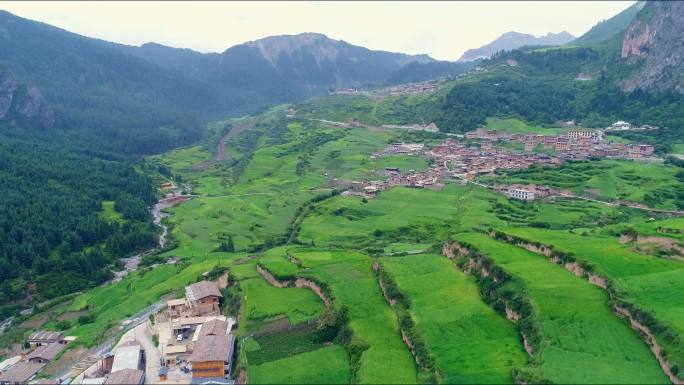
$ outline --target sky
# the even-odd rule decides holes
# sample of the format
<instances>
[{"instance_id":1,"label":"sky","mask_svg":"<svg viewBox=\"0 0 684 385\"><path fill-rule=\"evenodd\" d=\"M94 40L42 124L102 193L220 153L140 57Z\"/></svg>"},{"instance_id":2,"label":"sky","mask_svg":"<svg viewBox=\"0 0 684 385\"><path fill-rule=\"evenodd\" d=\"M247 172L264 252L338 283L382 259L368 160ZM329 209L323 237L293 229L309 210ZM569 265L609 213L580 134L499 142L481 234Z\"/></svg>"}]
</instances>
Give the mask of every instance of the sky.
<instances>
[{"instance_id":1,"label":"sky","mask_svg":"<svg viewBox=\"0 0 684 385\"><path fill-rule=\"evenodd\" d=\"M80 34L125 44L138 45L151 41L175 47L189 48L202 52L222 52L230 46L272 35L318 32L333 38L369 48L413 54L426 53L439 60L456 60L465 50L489 43L504 32L513 31L538 35L565 30L576 36L581 35L598 22L611 17L629 6L634 1L567 1L545 2L536 1L412 2L335 1L261 2L185 2L181 1L161 2L138 2L0 1L0 8L22 17L40 21Z\"/></svg>"}]
</instances>

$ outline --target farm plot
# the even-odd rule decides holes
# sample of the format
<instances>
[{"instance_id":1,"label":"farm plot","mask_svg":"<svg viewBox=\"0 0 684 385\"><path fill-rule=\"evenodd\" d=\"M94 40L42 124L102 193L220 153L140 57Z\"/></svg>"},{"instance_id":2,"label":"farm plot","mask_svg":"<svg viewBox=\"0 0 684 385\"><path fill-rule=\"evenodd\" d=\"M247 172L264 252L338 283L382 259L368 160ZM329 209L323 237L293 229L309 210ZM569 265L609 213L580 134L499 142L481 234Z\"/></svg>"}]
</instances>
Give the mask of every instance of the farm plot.
<instances>
[{"instance_id":1,"label":"farm plot","mask_svg":"<svg viewBox=\"0 0 684 385\"><path fill-rule=\"evenodd\" d=\"M248 374L249 382L256 384L344 384L350 382L351 374L347 352L340 345L333 345L315 350L249 367Z\"/></svg>"},{"instance_id":2,"label":"farm plot","mask_svg":"<svg viewBox=\"0 0 684 385\"><path fill-rule=\"evenodd\" d=\"M255 331L257 325L274 318L285 316L290 325L294 325L316 319L322 314L324 306L321 300L310 290L301 288L275 288L260 277L240 281L241 294L244 299L243 312L248 324L255 324L247 327L247 331Z\"/></svg>"},{"instance_id":3,"label":"farm plot","mask_svg":"<svg viewBox=\"0 0 684 385\"><path fill-rule=\"evenodd\" d=\"M345 251L334 251L298 248L294 248L287 251L299 260L302 265L299 275L322 281L329 285L335 297L336 306L346 306L348 310L349 324L354 333L354 338L363 341L368 347L361 354L357 367L353 368L357 382L362 383L416 383L416 370L413 358L401 339L396 316L383 299L377 280L372 270L372 260L363 254ZM282 265L274 264L271 257L262 261L267 268L284 269Z\"/></svg>"},{"instance_id":4,"label":"farm plot","mask_svg":"<svg viewBox=\"0 0 684 385\"><path fill-rule=\"evenodd\" d=\"M656 324L669 328L672 334L665 338L656 334L659 343L667 349L669 360L679 367L684 367L684 295L684 262L642 255L630 251L615 238L598 236L584 237L564 231L518 228L505 228L504 232L529 240L553 246L556 250L572 253L579 260L592 265L597 273L610 281L621 298L650 314Z\"/></svg>"},{"instance_id":5,"label":"farm plot","mask_svg":"<svg viewBox=\"0 0 684 385\"><path fill-rule=\"evenodd\" d=\"M422 254L410 256L382 258L381 262L385 269L394 277L399 289L410 301L410 313L415 322L418 331L435 357L436 363L442 374L443 383L512 383L511 369L525 365L526 358L515 326L485 304L479 296L477 284L472 276L467 276L455 267L451 261L442 256Z\"/></svg>"},{"instance_id":6,"label":"farm plot","mask_svg":"<svg viewBox=\"0 0 684 385\"><path fill-rule=\"evenodd\" d=\"M545 257L508 244L497 241L483 234L459 234L456 239L469 243L514 277L513 281L506 283L514 290L526 294L533 308L534 321L539 327L542 340L539 344L539 351L534 354L540 358L539 376L557 383L668 383L667 379L645 343L623 322L610 311L607 294L601 289L570 273L560 266L550 262Z\"/></svg>"}]
</instances>

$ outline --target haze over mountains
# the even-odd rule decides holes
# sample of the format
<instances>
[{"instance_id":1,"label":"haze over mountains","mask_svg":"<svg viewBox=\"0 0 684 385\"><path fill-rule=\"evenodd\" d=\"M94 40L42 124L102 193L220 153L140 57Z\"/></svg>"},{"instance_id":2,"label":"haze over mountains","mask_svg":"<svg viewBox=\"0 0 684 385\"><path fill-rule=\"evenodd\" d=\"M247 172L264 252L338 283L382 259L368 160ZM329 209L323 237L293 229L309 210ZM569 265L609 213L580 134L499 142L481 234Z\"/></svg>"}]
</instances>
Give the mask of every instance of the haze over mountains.
<instances>
[{"instance_id":1,"label":"haze over mountains","mask_svg":"<svg viewBox=\"0 0 684 385\"><path fill-rule=\"evenodd\" d=\"M468 50L457 60L461 62L489 58L495 53L501 51L505 51L515 49L524 46L535 46L562 45L568 43L576 38L565 30L559 33L549 33L545 35L537 37L527 34L511 31L503 34L490 43L475 49Z\"/></svg>"}]
</instances>

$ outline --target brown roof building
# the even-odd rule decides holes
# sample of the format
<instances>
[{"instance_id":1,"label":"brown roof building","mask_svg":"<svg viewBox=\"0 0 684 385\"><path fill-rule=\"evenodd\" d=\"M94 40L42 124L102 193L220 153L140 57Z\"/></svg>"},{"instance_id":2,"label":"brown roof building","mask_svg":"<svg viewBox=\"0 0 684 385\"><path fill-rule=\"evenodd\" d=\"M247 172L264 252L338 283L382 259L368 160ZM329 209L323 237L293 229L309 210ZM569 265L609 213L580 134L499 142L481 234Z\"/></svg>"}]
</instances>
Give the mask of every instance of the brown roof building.
<instances>
[{"instance_id":1,"label":"brown roof building","mask_svg":"<svg viewBox=\"0 0 684 385\"><path fill-rule=\"evenodd\" d=\"M41 363L48 363L54 359L57 354L63 350L66 346L65 344L57 343L53 343L46 345L42 345L37 348L26 356L26 360L30 362Z\"/></svg>"},{"instance_id":2,"label":"brown roof building","mask_svg":"<svg viewBox=\"0 0 684 385\"><path fill-rule=\"evenodd\" d=\"M212 320L202 325L199 337L193 348L193 352L188 360L192 365L193 378L225 378L229 377L232 363L232 359L235 342L234 337L228 332L228 323L220 320Z\"/></svg>"},{"instance_id":3,"label":"brown roof building","mask_svg":"<svg viewBox=\"0 0 684 385\"><path fill-rule=\"evenodd\" d=\"M18 363L0 376L0 384L5 385L26 384L47 364L22 361Z\"/></svg>"},{"instance_id":4,"label":"brown roof building","mask_svg":"<svg viewBox=\"0 0 684 385\"><path fill-rule=\"evenodd\" d=\"M201 281L185 287L186 289L186 298L191 310L192 316L220 315L220 299L222 296L216 284L208 281Z\"/></svg>"},{"instance_id":5,"label":"brown roof building","mask_svg":"<svg viewBox=\"0 0 684 385\"><path fill-rule=\"evenodd\" d=\"M144 372L140 370L134 369L124 369L113 372L105 381L105 385L120 385L124 384L129 385L138 385L144 383Z\"/></svg>"}]
</instances>

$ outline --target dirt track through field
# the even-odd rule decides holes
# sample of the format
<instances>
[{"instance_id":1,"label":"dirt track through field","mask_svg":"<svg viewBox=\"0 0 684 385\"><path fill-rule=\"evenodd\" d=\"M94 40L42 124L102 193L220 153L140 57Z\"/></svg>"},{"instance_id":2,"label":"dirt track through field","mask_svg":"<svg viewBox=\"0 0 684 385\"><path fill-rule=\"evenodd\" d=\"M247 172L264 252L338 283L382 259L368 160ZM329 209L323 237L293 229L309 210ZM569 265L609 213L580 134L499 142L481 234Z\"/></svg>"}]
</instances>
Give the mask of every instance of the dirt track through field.
<instances>
[{"instance_id":1,"label":"dirt track through field","mask_svg":"<svg viewBox=\"0 0 684 385\"><path fill-rule=\"evenodd\" d=\"M225 134L219 141L216 152L211 159L200 164L193 166L192 169L196 171L203 171L217 164L230 160L230 154L227 152L225 147L227 142L232 138L247 130L251 129L255 126L256 120L254 119L247 119L234 123L228 133Z\"/></svg>"}]
</instances>

